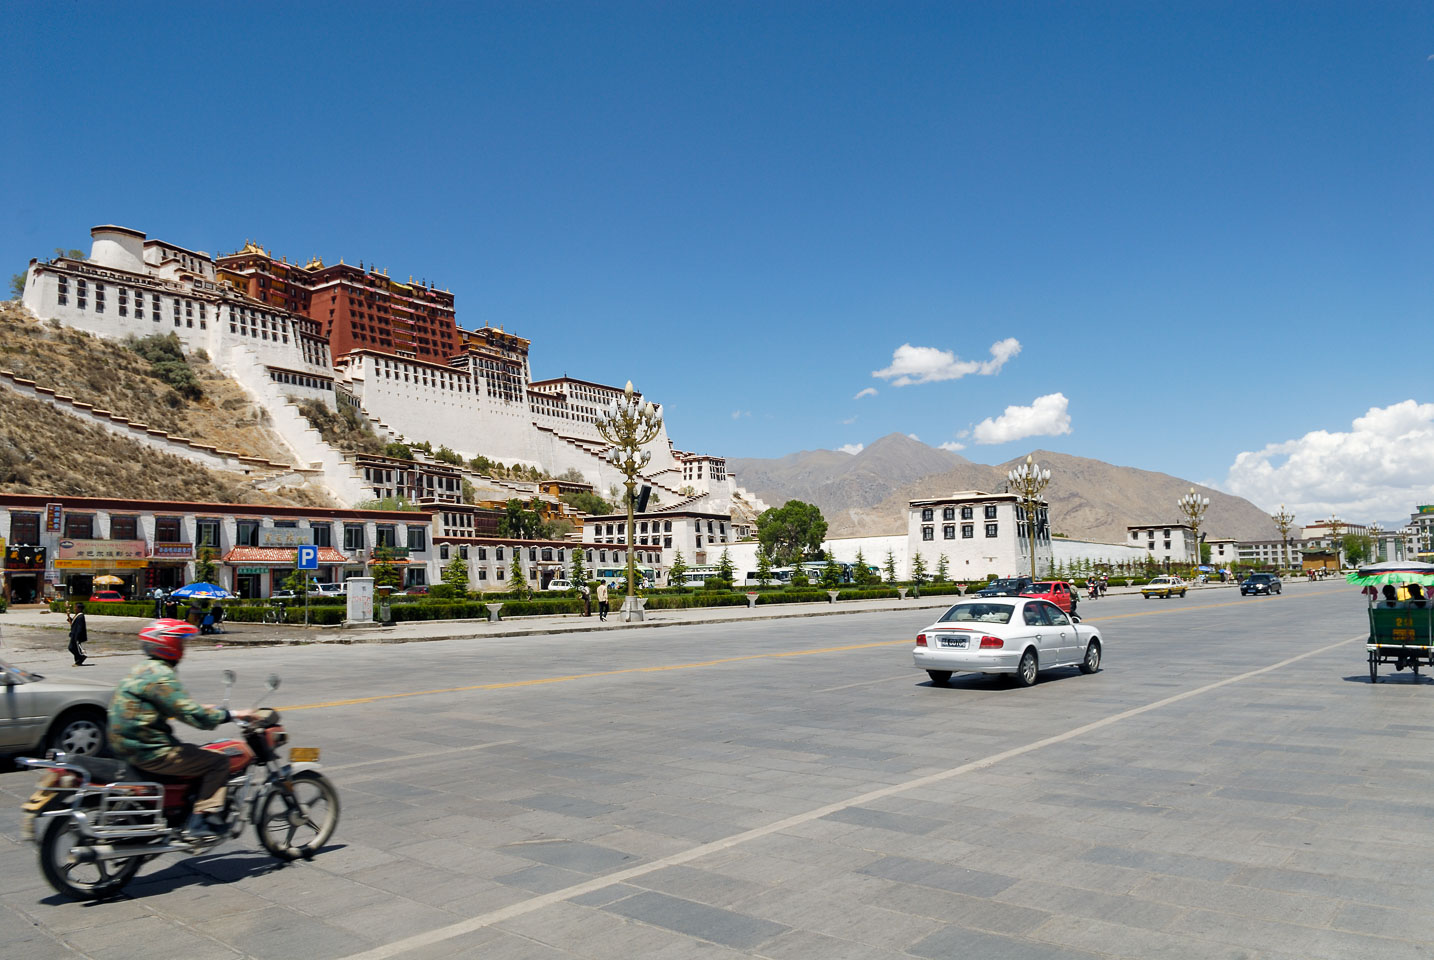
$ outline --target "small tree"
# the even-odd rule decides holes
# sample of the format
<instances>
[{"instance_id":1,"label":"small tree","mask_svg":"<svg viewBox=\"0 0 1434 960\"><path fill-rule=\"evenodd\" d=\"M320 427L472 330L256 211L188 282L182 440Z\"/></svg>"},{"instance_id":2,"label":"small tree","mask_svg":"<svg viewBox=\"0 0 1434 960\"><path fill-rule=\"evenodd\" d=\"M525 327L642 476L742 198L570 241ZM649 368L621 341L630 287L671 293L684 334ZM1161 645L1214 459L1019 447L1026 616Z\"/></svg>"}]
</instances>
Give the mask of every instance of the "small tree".
<instances>
[{"instance_id":1,"label":"small tree","mask_svg":"<svg viewBox=\"0 0 1434 960\"><path fill-rule=\"evenodd\" d=\"M580 586L586 581L587 573L584 565L583 554L583 550L574 548L572 552L571 570L569 576L570 581L576 586Z\"/></svg>"},{"instance_id":2,"label":"small tree","mask_svg":"<svg viewBox=\"0 0 1434 960\"><path fill-rule=\"evenodd\" d=\"M859 549L854 562L853 581L856 585L863 586L870 584L872 579L871 571L867 562L865 559L863 551Z\"/></svg>"},{"instance_id":3,"label":"small tree","mask_svg":"<svg viewBox=\"0 0 1434 960\"><path fill-rule=\"evenodd\" d=\"M885 575L886 582L892 584L897 583L897 576L896 563L893 551L889 549L887 553L885 562L883 567Z\"/></svg>"},{"instance_id":4,"label":"small tree","mask_svg":"<svg viewBox=\"0 0 1434 960\"><path fill-rule=\"evenodd\" d=\"M793 571L790 582L793 587L806 587L810 585L810 581L805 568L798 563L793 569Z\"/></svg>"},{"instance_id":5,"label":"small tree","mask_svg":"<svg viewBox=\"0 0 1434 960\"><path fill-rule=\"evenodd\" d=\"M206 546L200 548L195 565L195 581L200 582L217 583L217 569L214 559L217 553L210 547Z\"/></svg>"},{"instance_id":6,"label":"small tree","mask_svg":"<svg viewBox=\"0 0 1434 960\"><path fill-rule=\"evenodd\" d=\"M719 560L717 567L718 578L723 582L723 586L727 589L731 589L733 585L735 577L735 569L728 550L724 548Z\"/></svg>"},{"instance_id":7,"label":"small tree","mask_svg":"<svg viewBox=\"0 0 1434 960\"><path fill-rule=\"evenodd\" d=\"M944 583L948 581L949 575L949 559L944 553L939 555L938 560L933 580L937 583Z\"/></svg>"},{"instance_id":8,"label":"small tree","mask_svg":"<svg viewBox=\"0 0 1434 960\"><path fill-rule=\"evenodd\" d=\"M530 592L521 557L521 550L515 547L510 565L510 588L521 597L526 597Z\"/></svg>"},{"instance_id":9,"label":"small tree","mask_svg":"<svg viewBox=\"0 0 1434 960\"><path fill-rule=\"evenodd\" d=\"M25 272L12 274L11 283L11 287L12 299L18 300L23 297L27 276Z\"/></svg>"},{"instance_id":10,"label":"small tree","mask_svg":"<svg viewBox=\"0 0 1434 960\"><path fill-rule=\"evenodd\" d=\"M393 563L394 557L393 548L386 546L377 546L374 551L373 556L374 562L372 572L376 587L384 587L397 588L401 582L402 578L397 566Z\"/></svg>"},{"instance_id":11,"label":"small tree","mask_svg":"<svg viewBox=\"0 0 1434 960\"><path fill-rule=\"evenodd\" d=\"M682 555L681 551L677 551L674 556L673 562L668 572L668 586L681 586L688 570L688 568Z\"/></svg>"},{"instance_id":12,"label":"small tree","mask_svg":"<svg viewBox=\"0 0 1434 960\"><path fill-rule=\"evenodd\" d=\"M466 595L469 584L469 576L468 561L455 546L452 556L443 569L441 577L443 582L453 587L459 597Z\"/></svg>"},{"instance_id":13,"label":"small tree","mask_svg":"<svg viewBox=\"0 0 1434 960\"><path fill-rule=\"evenodd\" d=\"M834 558L829 558L822 571L821 578L822 585L828 589L836 589L840 587L842 583L842 571L840 565L836 562Z\"/></svg>"},{"instance_id":14,"label":"small tree","mask_svg":"<svg viewBox=\"0 0 1434 960\"><path fill-rule=\"evenodd\" d=\"M760 585L765 587L772 579L772 562L770 556L759 547L756 553L756 576Z\"/></svg>"},{"instance_id":15,"label":"small tree","mask_svg":"<svg viewBox=\"0 0 1434 960\"><path fill-rule=\"evenodd\" d=\"M391 441L386 444L384 452L384 456L397 459L413 460L413 449L408 445L395 441Z\"/></svg>"},{"instance_id":16,"label":"small tree","mask_svg":"<svg viewBox=\"0 0 1434 960\"><path fill-rule=\"evenodd\" d=\"M928 580L926 563L922 554L918 551L912 561L911 568L911 580L914 585L918 587L924 584Z\"/></svg>"},{"instance_id":17,"label":"small tree","mask_svg":"<svg viewBox=\"0 0 1434 960\"><path fill-rule=\"evenodd\" d=\"M295 569L285 579L282 584L285 589L299 595L305 594L308 588L310 575L308 570Z\"/></svg>"}]
</instances>

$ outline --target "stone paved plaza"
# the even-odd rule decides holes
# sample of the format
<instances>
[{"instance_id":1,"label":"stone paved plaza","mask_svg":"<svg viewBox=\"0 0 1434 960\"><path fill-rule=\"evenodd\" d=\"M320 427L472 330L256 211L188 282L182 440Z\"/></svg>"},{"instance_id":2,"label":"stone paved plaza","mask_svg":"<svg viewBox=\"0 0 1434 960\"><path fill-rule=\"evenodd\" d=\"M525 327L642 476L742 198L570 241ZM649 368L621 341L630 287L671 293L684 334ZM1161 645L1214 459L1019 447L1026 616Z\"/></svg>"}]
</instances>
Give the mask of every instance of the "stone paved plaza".
<instances>
[{"instance_id":1,"label":"stone paved plaza","mask_svg":"<svg viewBox=\"0 0 1434 960\"><path fill-rule=\"evenodd\" d=\"M147 866L119 900L89 905L61 901L40 878L33 846L19 843L19 806L35 778L29 771L0 774L0 939L5 957L188 958L737 958L828 960L967 957L988 960L1104 957L1286 960L1434 958L1430 913L1434 684L1397 674L1371 686L1363 658L1363 600L1344 583L1291 584L1279 598L1240 598L1234 590L1208 590L1169 602L1110 596L1081 608L1108 635L1104 669L1093 677L1060 670L1026 691L974 676L938 689L910 665L910 638L936 615L929 609L665 628L389 645L203 650L182 667L197 696L217 700L221 668L238 670L241 690L258 690L271 669L285 678L277 697L295 745L317 745L343 799L343 819L331 846L311 862L279 867L248 837L201 859L163 858ZM113 656L89 673L117 680L130 660Z\"/></svg>"}]
</instances>

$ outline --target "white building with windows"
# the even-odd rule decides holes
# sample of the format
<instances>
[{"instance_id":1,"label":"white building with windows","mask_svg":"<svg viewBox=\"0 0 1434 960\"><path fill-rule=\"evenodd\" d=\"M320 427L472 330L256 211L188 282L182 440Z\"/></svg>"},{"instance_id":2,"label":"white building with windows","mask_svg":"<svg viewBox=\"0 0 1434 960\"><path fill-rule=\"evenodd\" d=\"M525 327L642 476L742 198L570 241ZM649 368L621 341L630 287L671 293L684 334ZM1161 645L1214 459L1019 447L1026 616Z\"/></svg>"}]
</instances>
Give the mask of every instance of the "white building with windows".
<instances>
[{"instance_id":1,"label":"white building with windows","mask_svg":"<svg viewBox=\"0 0 1434 960\"><path fill-rule=\"evenodd\" d=\"M680 551L686 566L716 565L725 549L729 551L729 558L739 565L738 554L731 552L738 538L731 515L676 510L668 512L651 512L635 515L634 548L640 557L645 556L663 577ZM583 545L595 569L611 565L613 556L625 556L627 537L627 519L625 513L584 518Z\"/></svg>"},{"instance_id":2,"label":"white building with windows","mask_svg":"<svg viewBox=\"0 0 1434 960\"><path fill-rule=\"evenodd\" d=\"M955 581L1027 573L1031 570L1030 541L1024 504L1016 494L975 491L958 491L947 497L909 502L905 577L909 578L914 561L920 555L929 575L943 553L948 559L948 576ZM1052 547L1046 502L1039 501L1035 533L1035 558L1037 575L1046 575L1052 567Z\"/></svg>"},{"instance_id":3,"label":"white building with windows","mask_svg":"<svg viewBox=\"0 0 1434 960\"><path fill-rule=\"evenodd\" d=\"M1198 553L1195 542L1194 530L1188 523L1177 522L1160 524L1128 524L1126 542L1130 545L1144 550L1158 562L1187 563L1198 562Z\"/></svg>"}]
</instances>

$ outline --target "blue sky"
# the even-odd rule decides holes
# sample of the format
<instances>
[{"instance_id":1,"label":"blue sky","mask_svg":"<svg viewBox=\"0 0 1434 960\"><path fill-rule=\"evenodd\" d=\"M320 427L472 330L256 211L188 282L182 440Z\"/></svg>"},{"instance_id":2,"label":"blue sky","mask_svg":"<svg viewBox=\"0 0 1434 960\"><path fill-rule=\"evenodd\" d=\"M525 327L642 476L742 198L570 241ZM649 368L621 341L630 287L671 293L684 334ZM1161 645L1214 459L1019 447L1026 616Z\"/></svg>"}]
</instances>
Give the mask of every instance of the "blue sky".
<instances>
[{"instance_id":1,"label":"blue sky","mask_svg":"<svg viewBox=\"0 0 1434 960\"><path fill-rule=\"evenodd\" d=\"M57 246L88 247L88 227L110 221L216 253L253 239L287 257L362 260L454 290L462 325L495 324L533 339L533 373L635 383L663 404L680 447L739 457L862 444L896 430L992 463L1041 447L1214 483L1267 505L1385 520L1434 497L1434 409L1420 361L1432 328L1434 9L1425 3L933 4L752 3L510 4L13 5L6 12L12 42L0 70L10 107L0 175L10 187L0 252L9 274Z\"/></svg>"}]
</instances>

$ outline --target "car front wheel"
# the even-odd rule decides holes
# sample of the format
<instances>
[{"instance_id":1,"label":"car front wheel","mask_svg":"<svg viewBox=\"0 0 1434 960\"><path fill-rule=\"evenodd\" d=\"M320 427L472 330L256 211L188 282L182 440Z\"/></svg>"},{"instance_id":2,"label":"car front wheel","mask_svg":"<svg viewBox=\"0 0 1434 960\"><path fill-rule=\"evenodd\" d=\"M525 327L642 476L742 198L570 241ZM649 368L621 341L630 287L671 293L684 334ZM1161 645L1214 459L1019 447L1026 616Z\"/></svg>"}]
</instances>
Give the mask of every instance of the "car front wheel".
<instances>
[{"instance_id":1,"label":"car front wheel","mask_svg":"<svg viewBox=\"0 0 1434 960\"><path fill-rule=\"evenodd\" d=\"M1036 652L1032 649L1027 649L1021 659L1015 677L1016 685L1023 687L1030 687L1035 683L1038 671L1038 662Z\"/></svg>"}]
</instances>

